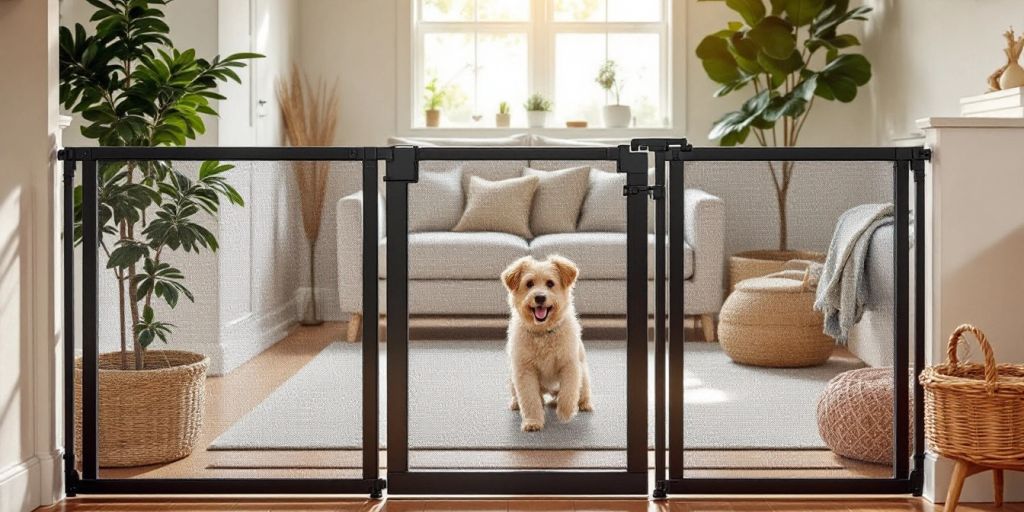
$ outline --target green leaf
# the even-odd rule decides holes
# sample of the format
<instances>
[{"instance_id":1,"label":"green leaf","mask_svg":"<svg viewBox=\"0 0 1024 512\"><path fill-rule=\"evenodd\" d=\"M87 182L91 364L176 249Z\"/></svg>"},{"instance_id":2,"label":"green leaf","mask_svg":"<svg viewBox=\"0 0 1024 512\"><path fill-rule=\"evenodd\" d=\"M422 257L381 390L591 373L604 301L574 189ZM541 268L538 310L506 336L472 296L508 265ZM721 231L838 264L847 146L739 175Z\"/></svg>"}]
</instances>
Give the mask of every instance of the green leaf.
<instances>
[{"instance_id":1,"label":"green leaf","mask_svg":"<svg viewBox=\"0 0 1024 512\"><path fill-rule=\"evenodd\" d=\"M716 82L724 84L738 80L741 76L736 60L729 51L727 42L721 38L707 35L698 46L695 53L702 60L702 64L709 77Z\"/></svg>"},{"instance_id":2,"label":"green leaf","mask_svg":"<svg viewBox=\"0 0 1024 512\"><path fill-rule=\"evenodd\" d=\"M788 19L791 23L799 27L809 24L816 18L825 6L825 0L787 0L785 7L785 11Z\"/></svg>"},{"instance_id":3,"label":"green leaf","mask_svg":"<svg viewBox=\"0 0 1024 512\"><path fill-rule=\"evenodd\" d=\"M757 24L765 16L766 12L765 6L761 0L726 0L726 6L740 14L744 19L748 25L753 26Z\"/></svg>"},{"instance_id":4,"label":"green leaf","mask_svg":"<svg viewBox=\"0 0 1024 512\"><path fill-rule=\"evenodd\" d=\"M770 57L777 59L785 59L795 50L797 41L796 35L791 24L781 18L773 16L768 16L763 19L753 28L748 33L748 37L760 46L761 50Z\"/></svg>"},{"instance_id":5,"label":"green leaf","mask_svg":"<svg viewBox=\"0 0 1024 512\"><path fill-rule=\"evenodd\" d=\"M762 52L758 56L758 62L765 70L774 75L786 76L799 70L804 64L799 52L794 50L786 59L775 59Z\"/></svg>"}]
</instances>

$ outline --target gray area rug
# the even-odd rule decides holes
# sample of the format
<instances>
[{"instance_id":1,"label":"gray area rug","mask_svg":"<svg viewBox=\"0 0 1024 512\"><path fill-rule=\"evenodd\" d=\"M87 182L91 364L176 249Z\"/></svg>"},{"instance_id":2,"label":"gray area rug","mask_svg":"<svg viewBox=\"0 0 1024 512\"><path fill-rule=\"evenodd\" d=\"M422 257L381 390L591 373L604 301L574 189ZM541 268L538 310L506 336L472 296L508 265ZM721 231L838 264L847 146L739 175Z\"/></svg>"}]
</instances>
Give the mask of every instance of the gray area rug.
<instances>
[{"instance_id":1,"label":"gray area rug","mask_svg":"<svg viewBox=\"0 0 1024 512\"><path fill-rule=\"evenodd\" d=\"M549 407L545 430L533 434L519 431L519 414L508 409L507 369L502 341L411 341L409 368L409 449L432 450L539 449L624 450L626 445L626 371L625 342L587 341L595 412L579 414L571 423L559 423ZM829 379L839 373L863 366L857 359L833 357L826 365L802 369L769 369L733 364L716 343L690 342L685 344L685 442L688 449L808 449L825 447L817 432L815 413L817 399ZM337 342L330 345L212 443L210 450L355 449L361 448L361 345ZM385 441L386 425L382 420L380 440Z\"/></svg>"}]
</instances>

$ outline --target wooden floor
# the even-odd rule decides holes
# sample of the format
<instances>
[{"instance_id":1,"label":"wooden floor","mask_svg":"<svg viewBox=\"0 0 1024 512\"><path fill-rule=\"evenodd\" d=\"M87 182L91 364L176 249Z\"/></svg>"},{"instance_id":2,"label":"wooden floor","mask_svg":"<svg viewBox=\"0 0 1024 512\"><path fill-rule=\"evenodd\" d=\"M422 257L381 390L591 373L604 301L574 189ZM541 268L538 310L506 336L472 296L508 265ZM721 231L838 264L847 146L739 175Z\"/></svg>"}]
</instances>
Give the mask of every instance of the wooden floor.
<instances>
[{"instance_id":1,"label":"wooden floor","mask_svg":"<svg viewBox=\"0 0 1024 512\"><path fill-rule=\"evenodd\" d=\"M379 501L357 500L320 501L314 500L208 499L114 499L74 498L50 507L38 509L46 512L79 511L131 512L175 510L192 511L251 511L361 511L386 512L469 511L525 511L664 512L732 511L792 511L895 512L911 511L938 512L944 508L919 499L867 500L834 500L826 501L779 499L765 500L755 499L733 500L671 500L656 502L641 500L491 500L485 501L463 500L395 500ZM1001 511L1008 512L1024 512L1024 503L1011 503L999 508L983 504L960 504L959 512Z\"/></svg>"}]
</instances>

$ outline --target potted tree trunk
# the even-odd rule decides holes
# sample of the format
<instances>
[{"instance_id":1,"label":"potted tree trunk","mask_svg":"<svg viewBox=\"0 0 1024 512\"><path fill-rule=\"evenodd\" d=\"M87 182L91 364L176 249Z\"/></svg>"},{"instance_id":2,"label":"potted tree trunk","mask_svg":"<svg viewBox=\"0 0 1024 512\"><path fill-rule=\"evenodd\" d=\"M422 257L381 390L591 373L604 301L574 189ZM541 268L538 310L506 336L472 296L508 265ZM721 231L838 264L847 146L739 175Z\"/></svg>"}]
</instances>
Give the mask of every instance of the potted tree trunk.
<instances>
[{"instance_id":1,"label":"potted tree trunk","mask_svg":"<svg viewBox=\"0 0 1024 512\"><path fill-rule=\"evenodd\" d=\"M506 128L510 126L510 108L507 102L502 101L499 105L499 110L495 117L496 127L502 128Z\"/></svg>"},{"instance_id":2,"label":"potted tree trunk","mask_svg":"<svg viewBox=\"0 0 1024 512\"><path fill-rule=\"evenodd\" d=\"M752 134L760 146L795 146L816 98L847 103L856 99L858 89L871 79L871 65L863 55L845 51L860 44L855 35L839 33L840 28L850 20L864 21L871 8L864 6L849 7L846 3L835 0L816 2L770 2L770 12L761 0L748 2L726 2L727 6L739 14L744 22L730 22L726 28L704 38L695 51L709 77L721 85L714 96L723 96L736 91L753 88L753 94L738 111L729 112L714 124L708 137L726 146L742 145ZM787 200L794 172L794 161L782 162L768 162L778 208L779 243L777 249L742 252L730 257L730 289L741 280L779 271L789 259L824 260L824 253L791 250L788 243L789 220L787 214ZM825 54L823 59L817 58L820 51Z\"/></svg>"},{"instance_id":3,"label":"potted tree trunk","mask_svg":"<svg viewBox=\"0 0 1024 512\"><path fill-rule=\"evenodd\" d=\"M600 69L597 77L595 80L607 94L613 94L615 99L615 105L605 105L602 112L604 124L606 128L625 128L629 126L632 116L630 106L620 104L620 95L622 87L622 81L617 78L617 64L611 60L607 60Z\"/></svg>"},{"instance_id":4,"label":"potted tree trunk","mask_svg":"<svg viewBox=\"0 0 1024 512\"><path fill-rule=\"evenodd\" d=\"M529 97L524 106L525 110L527 111L528 127L533 128L541 128L545 127L548 114L552 107L552 102L539 93L535 93Z\"/></svg>"},{"instance_id":5,"label":"potted tree trunk","mask_svg":"<svg viewBox=\"0 0 1024 512\"><path fill-rule=\"evenodd\" d=\"M202 215L216 216L222 199L243 206L243 198L224 178L232 166L213 161L202 162L197 172L187 173L161 161L103 162L98 177L100 249L107 258L106 266L117 285L120 322L120 351L99 355L99 463L103 466L133 466L166 462L188 456L198 438L203 418L207 356L183 351L150 349L154 341L168 342L175 326L158 318L155 307L159 301L174 309L182 296L194 302L193 294L185 285L185 273L166 261L170 251L197 252L218 249L216 236L196 221ZM202 116L216 116L210 100L222 98L215 89L223 80L241 81L235 71L257 55L244 53L209 60L196 57L195 50L175 50L159 7L167 2L89 0L96 8L92 35L81 25L60 30L60 99L64 108L84 117L83 135L105 146L179 146L204 131ZM75 379L76 448L81 446L81 360L77 360ZM82 242L81 212L82 187L75 188L75 242Z\"/></svg>"}]
</instances>

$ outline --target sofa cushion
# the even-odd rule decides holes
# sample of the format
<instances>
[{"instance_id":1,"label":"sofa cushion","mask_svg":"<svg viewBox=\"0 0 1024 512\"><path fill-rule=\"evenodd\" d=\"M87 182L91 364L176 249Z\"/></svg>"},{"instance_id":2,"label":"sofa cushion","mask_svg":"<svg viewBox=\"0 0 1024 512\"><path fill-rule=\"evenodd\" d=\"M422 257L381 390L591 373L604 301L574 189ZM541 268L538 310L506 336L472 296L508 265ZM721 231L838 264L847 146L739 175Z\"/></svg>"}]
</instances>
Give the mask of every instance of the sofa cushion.
<instances>
[{"instance_id":1,"label":"sofa cushion","mask_svg":"<svg viewBox=\"0 0 1024 512\"><path fill-rule=\"evenodd\" d=\"M523 238L505 233L489 232L425 232L409 234L408 266L410 279L478 279L491 280L500 285L499 280L500 273L513 261L529 253L529 246ZM379 277L386 278L387 238L380 242L378 255Z\"/></svg>"},{"instance_id":2,"label":"sofa cushion","mask_svg":"<svg viewBox=\"0 0 1024 512\"><path fill-rule=\"evenodd\" d=\"M535 176L539 178L538 186L533 201L530 217L530 228L534 235L571 232L575 231L583 200L587 194L590 169L584 166L552 171L545 171L528 168L524 169L524 176Z\"/></svg>"},{"instance_id":3,"label":"sofa cushion","mask_svg":"<svg viewBox=\"0 0 1024 512\"><path fill-rule=\"evenodd\" d=\"M423 137L419 138L415 137L388 137L388 145L412 145L425 147L462 146L529 146L531 141L530 134L516 134L504 137L478 138L439 138Z\"/></svg>"},{"instance_id":4,"label":"sofa cushion","mask_svg":"<svg viewBox=\"0 0 1024 512\"><path fill-rule=\"evenodd\" d=\"M626 203L623 194L623 188L626 183L626 173L612 173L593 170L590 174L588 191L582 207L577 230L583 232L617 232L626 233Z\"/></svg>"},{"instance_id":5,"label":"sofa cushion","mask_svg":"<svg viewBox=\"0 0 1024 512\"><path fill-rule=\"evenodd\" d=\"M530 211L539 179L533 175L522 177L498 181L490 181L477 177L473 177L468 190L465 211L453 231L460 232L498 231L528 238L533 237L530 227Z\"/></svg>"},{"instance_id":6,"label":"sofa cushion","mask_svg":"<svg viewBox=\"0 0 1024 512\"><path fill-rule=\"evenodd\" d=\"M580 232L545 235L538 237L531 241L529 249L531 255L539 259L555 254L571 259L580 267L580 280L595 279L613 279L622 280L626 278L626 234L611 232ZM693 250L689 245L684 243L684 280L693 276ZM648 233L648 279L654 278L654 235ZM666 240L666 253L670 249ZM666 256L666 266L668 263L668 256Z\"/></svg>"},{"instance_id":7,"label":"sofa cushion","mask_svg":"<svg viewBox=\"0 0 1024 512\"><path fill-rule=\"evenodd\" d=\"M450 231L458 222L462 215L464 207L464 198L461 181L462 175L461 168L457 167L449 171L423 172L419 173L419 181L409 188L408 198L409 218L409 232L444 231Z\"/></svg>"}]
</instances>

